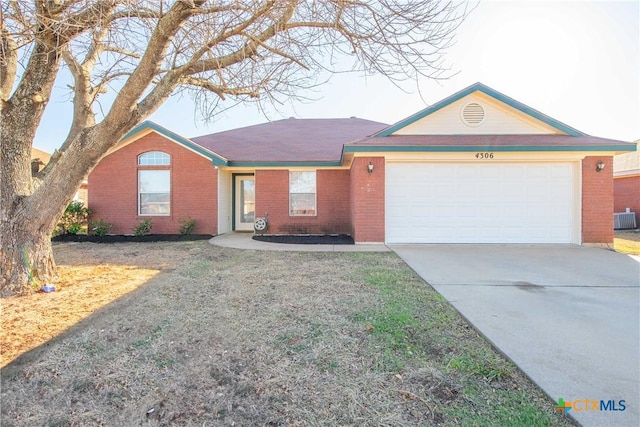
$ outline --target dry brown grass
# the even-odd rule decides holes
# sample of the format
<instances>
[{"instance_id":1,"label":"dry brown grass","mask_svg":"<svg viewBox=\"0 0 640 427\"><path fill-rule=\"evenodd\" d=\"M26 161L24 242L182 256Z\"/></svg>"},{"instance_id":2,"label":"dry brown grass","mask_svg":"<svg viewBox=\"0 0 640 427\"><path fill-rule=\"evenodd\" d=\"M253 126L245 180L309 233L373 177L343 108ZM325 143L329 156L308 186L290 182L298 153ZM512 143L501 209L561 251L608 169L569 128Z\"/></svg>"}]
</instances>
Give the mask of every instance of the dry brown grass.
<instances>
[{"instance_id":1,"label":"dry brown grass","mask_svg":"<svg viewBox=\"0 0 640 427\"><path fill-rule=\"evenodd\" d=\"M2 328L0 332L0 346L2 350L0 366L4 366L21 354L43 344L103 306L136 288L146 282L157 274L159 270L142 269L132 266L101 265L97 266L59 267L60 280L56 282L57 291L49 294L41 292L25 297L13 297L0 300L0 312L2 312Z\"/></svg>"},{"instance_id":2,"label":"dry brown grass","mask_svg":"<svg viewBox=\"0 0 640 427\"><path fill-rule=\"evenodd\" d=\"M0 313L2 313L2 327L0 331L0 366L4 366L21 354L43 344L105 305L145 283L157 274L160 268L165 268L171 263L176 263L187 254L183 251L172 251L173 255L168 257L157 254L152 244L148 246L150 251L136 249L136 244L127 245L128 251L120 252L121 247L117 245L101 245L87 244L82 247L88 250L77 250L80 246L72 243L56 246L56 256L60 264L58 269L59 279L55 282L56 292L50 293L39 292L25 297L13 297L0 299ZM151 268L142 268L138 266L117 264L132 261ZM116 264L107 264L108 260L114 260ZM165 245L156 245L157 249Z\"/></svg>"},{"instance_id":3,"label":"dry brown grass","mask_svg":"<svg viewBox=\"0 0 640 427\"><path fill-rule=\"evenodd\" d=\"M618 252L634 255L640 255L640 230L619 230L615 232L614 245L614 249Z\"/></svg>"},{"instance_id":4,"label":"dry brown grass","mask_svg":"<svg viewBox=\"0 0 640 427\"><path fill-rule=\"evenodd\" d=\"M296 426L311 425L398 425L515 424L562 425L567 421L553 413L553 404L515 368L502 358L436 293L392 253L362 254L253 252L218 248L203 242L188 243L97 245L86 244L58 245L55 252L67 275L78 274L59 294L39 295L23 300L36 307L38 301L66 300L74 287L106 289L117 274L141 275L130 290L38 347L27 352L2 369L2 426L61 425L226 425ZM104 267L104 284L97 276L99 266ZM97 274L94 281L80 280L90 273ZM2 312L20 310L19 302ZM87 290L84 300L93 299Z\"/></svg>"}]
</instances>

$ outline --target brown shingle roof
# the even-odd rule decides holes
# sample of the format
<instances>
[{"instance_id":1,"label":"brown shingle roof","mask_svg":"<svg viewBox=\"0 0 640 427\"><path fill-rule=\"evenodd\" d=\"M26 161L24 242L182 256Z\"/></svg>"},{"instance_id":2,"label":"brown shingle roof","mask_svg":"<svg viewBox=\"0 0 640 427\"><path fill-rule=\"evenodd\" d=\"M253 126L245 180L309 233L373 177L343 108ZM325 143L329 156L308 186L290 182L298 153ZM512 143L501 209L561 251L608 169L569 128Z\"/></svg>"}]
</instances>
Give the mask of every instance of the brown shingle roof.
<instances>
[{"instance_id":1,"label":"brown shingle roof","mask_svg":"<svg viewBox=\"0 0 640 427\"><path fill-rule=\"evenodd\" d=\"M387 126L386 124L357 118L339 119L296 119L292 118L191 138L191 141L218 154L232 162L258 162L262 163L295 162L337 162L341 160L343 145L348 142L358 140L379 131Z\"/></svg>"}]
</instances>

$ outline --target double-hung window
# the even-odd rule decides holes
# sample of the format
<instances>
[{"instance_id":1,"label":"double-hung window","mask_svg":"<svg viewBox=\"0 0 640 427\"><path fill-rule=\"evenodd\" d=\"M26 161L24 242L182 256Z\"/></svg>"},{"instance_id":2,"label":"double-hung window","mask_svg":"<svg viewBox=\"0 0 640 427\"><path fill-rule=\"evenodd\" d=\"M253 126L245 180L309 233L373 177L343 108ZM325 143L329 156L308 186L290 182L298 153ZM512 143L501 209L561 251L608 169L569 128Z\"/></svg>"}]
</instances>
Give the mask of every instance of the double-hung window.
<instances>
[{"instance_id":1,"label":"double-hung window","mask_svg":"<svg viewBox=\"0 0 640 427\"><path fill-rule=\"evenodd\" d=\"M290 203L289 212L291 216L316 216L316 171L290 171L289 182L289 199Z\"/></svg>"},{"instance_id":2,"label":"double-hung window","mask_svg":"<svg viewBox=\"0 0 640 427\"><path fill-rule=\"evenodd\" d=\"M170 156L162 152L148 152L138 156L138 214L142 216L166 216L170 215L171 184L170 165Z\"/></svg>"}]
</instances>

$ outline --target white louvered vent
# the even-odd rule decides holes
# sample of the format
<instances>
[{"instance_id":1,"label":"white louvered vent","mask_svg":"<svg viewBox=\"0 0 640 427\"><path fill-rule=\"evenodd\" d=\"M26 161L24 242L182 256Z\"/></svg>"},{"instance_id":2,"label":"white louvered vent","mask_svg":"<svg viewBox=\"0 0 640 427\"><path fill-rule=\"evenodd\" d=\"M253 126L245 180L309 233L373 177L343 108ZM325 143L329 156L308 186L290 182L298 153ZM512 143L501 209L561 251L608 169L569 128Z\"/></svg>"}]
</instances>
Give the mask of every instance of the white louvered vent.
<instances>
[{"instance_id":1,"label":"white louvered vent","mask_svg":"<svg viewBox=\"0 0 640 427\"><path fill-rule=\"evenodd\" d=\"M485 112L483 106L477 103L473 102L465 105L462 110L461 114L462 120L466 125L471 126L477 126L481 124L484 120L485 116Z\"/></svg>"},{"instance_id":2,"label":"white louvered vent","mask_svg":"<svg viewBox=\"0 0 640 427\"><path fill-rule=\"evenodd\" d=\"M634 212L627 212L625 213L614 213L614 229L618 230L619 229L636 229L636 218Z\"/></svg>"}]
</instances>

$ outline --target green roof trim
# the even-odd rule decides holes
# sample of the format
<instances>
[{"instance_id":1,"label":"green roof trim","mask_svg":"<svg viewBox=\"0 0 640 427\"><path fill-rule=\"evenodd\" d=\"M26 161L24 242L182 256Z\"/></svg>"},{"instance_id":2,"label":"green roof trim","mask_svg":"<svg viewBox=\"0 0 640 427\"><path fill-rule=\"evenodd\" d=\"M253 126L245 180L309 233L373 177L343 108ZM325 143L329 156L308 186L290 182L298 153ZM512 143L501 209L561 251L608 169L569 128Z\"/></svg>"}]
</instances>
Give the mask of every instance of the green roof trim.
<instances>
[{"instance_id":1,"label":"green roof trim","mask_svg":"<svg viewBox=\"0 0 640 427\"><path fill-rule=\"evenodd\" d=\"M231 167L339 167L343 166L342 161L303 161L295 162L297 161L283 162L261 162L257 161L253 162L239 161L240 162L229 161L224 165Z\"/></svg>"},{"instance_id":2,"label":"green roof trim","mask_svg":"<svg viewBox=\"0 0 640 427\"><path fill-rule=\"evenodd\" d=\"M230 162L215 153L208 150L186 138L183 137L151 121L144 121L127 133L121 140L123 140L134 137L136 134L149 129L195 152L211 160L214 166L226 166Z\"/></svg>"},{"instance_id":3,"label":"green roof trim","mask_svg":"<svg viewBox=\"0 0 640 427\"><path fill-rule=\"evenodd\" d=\"M409 125L445 107L474 92L479 91L504 103L566 134L572 136L585 136L587 135L534 109L499 92L483 84L478 82L440 101L435 104L412 115L392 125L373 136L388 136Z\"/></svg>"},{"instance_id":4,"label":"green roof trim","mask_svg":"<svg viewBox=\"0 0 640 427\"><path fill-rule=\"evenodd\" d=\"M228 166L229 164L229 162L218 157L214 157L212 160L212 164L215 166Z\"/></svg>"},{"instance_id":5,"label":"green roof trim","mask_svg":"<svg viewBox=\"0 0 640 427\"><path fill-rule=\"evenodd\" d=\"M531 145L525 146L498 146L484 145L462 146L363 146L345 146L343 151L355 153L370 152L376 153L385 152L485 152L489 151L494 152L543 152L547 151L551 152L574 151L629 151L629 145L608 145L550 146Z\"/></svg>"}]
</instances>

